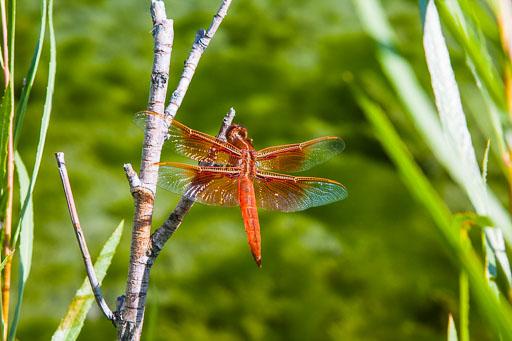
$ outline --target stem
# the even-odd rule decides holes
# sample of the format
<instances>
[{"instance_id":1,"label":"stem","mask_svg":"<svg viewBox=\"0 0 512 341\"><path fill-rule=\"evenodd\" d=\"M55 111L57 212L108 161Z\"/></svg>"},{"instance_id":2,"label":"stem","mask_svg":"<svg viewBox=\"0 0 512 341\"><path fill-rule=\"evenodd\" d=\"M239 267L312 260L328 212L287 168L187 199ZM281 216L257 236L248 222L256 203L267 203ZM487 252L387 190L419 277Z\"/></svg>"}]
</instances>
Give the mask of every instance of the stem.
<instances>
[{"instance_id":1,"label":"stem","mask_svg":"<svg viewBox=\"0 0 512 341\"><path fill-rule=\"evenodd\" d=\"M12 250L11 245L12 215L13 193L14 166L13 139L12 129L13 125L13 121L11 117L8 141L7 168L7 183L6 190L8 198L6 208L4 239L4 257L11 254ZM6 263L3 272L2 299L2 314L4 322L3 340L7 340L8 330L9 307L11 278L11 274L12 256Z\"/></svg>"},{"instance_id":2,"label":"stem","mask_svg":"<svg viewBox=\"0 0 512 341\"><path fill-rule=\"evenodd\" d=\"M60 152L55 154L61 179L64 189L66 199L71 219L80 249L86 270L88 278L98 306L105 316L110 320L114 320L115 318L114 314L102 296L99 283L96 276L91 258L79 220L70 184L64 157L64 153Z\"/></svg>"},{"instance_id":3,"label":"stem","mask_svg":"<svg viewBox=\"0 0 512 341\"><path fill-rule=\"evenodd\" d=\"M467 271L463 268L461 268L459 276L459 304L460 322L459 331L460 341L469 341L469 281ZM461 226L460 231L461 240L461 244L466 252L471 249L471 243L468 236L466 228L463 226Z\"/></svg>"}]
</instances>

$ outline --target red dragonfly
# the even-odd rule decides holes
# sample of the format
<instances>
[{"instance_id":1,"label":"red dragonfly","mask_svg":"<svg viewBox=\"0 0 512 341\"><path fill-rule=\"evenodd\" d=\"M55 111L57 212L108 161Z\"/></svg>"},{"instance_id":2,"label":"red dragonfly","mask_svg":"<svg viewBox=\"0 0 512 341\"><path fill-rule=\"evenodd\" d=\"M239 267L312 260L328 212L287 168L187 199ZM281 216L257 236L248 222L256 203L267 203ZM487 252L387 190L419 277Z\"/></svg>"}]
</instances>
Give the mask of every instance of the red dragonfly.
<instances>
[{"instance_id":1,"label":"red dragonfly","mask_svg":"<svg viewBox=\"0 0 512 341\"><path fill-rule=\"evenodd\" d=\"M213 162L222 166L209 166L205 167L173 162L165 162L157 163L160 167L158 184L161 188L206 205L225 206L240 206L250 249L257 264L261 269L261 244L260 229L257 208L274 211L289 212L305 210L310 207L325 205L345 198L348 194L344 185L332 180L313 177L299 177L276 173L270 171L297 172L306 170L329 159L343 150L346 144L339 137L327 136L301 143L269 147L256 151L247 135L247 129L236 124L230 126L226 134L227 142L201 132L191 129L176 121L154 112L144 111L136 114L135 121L138 126L143 129L148 115L157 115L168 122L168 139L173 145L177 153L201 162Z\"/></svg>"}]
</instances>

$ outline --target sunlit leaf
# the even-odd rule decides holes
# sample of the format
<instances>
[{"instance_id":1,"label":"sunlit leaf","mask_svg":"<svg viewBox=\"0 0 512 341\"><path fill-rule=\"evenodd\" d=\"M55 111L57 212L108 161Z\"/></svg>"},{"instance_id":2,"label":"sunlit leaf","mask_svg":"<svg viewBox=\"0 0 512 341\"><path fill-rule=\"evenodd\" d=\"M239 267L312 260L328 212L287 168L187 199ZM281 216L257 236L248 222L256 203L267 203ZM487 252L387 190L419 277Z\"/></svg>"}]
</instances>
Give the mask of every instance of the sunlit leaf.
<instances>
[{"instance_id":1,"label":"sunlit leaf","mask_svg":"<svg viewBox=\"0 0 512 341\"><path fill-rule=\"evenodd\" d=\"M88 311L95 300L88 278L86 277L77 292L65 315L62 319L56 331L52 337L51 341L71 341L76 339L80 333L82 327ZM94 268L98 281L101 284L110 265L111 261L121 237L125 221L121 221L103 247L95 263Z\"/></svg>"},{"instance_id":2,"label":"sunlit leaf","mask_svg":"<svg viewBox=\"0 0 512 341\"><path fill-rule=\"evenodd\" d=\"M447 143L454 146L452 158L457 160L462 177L463 186L478 214L487 216L489 213L486 189L482 179L462 105L458 87L452 67L448 51L442 31L439 16L434 1L422 2L424 17L424 46L426 58L432 81L432 87L435 95L436 101ZM496 267L496 259L501 263L510 284L512 280L512 275L509 262L505 250L505 243L500 229L484 229L486 249L491 247L491 251L486 254L489 282L494 282L497 275L494 271Z\"/></svg>"},{"instance_id":3,"label":"sunlit leaf","mask_svg":"<svg viewBox=\"0 0 512 341\"><path fill-rule=\"evenodd\" d=\"M469 279L470 287L479 306L490 325L494 327L497 333L502 335L504 339L512 339L512 315L510 307L500 303L494 293L489 287L482 270L482 266L475 252L470 248L464 247L460 241L459 229L454 228L452 215L438 194L415 162L388 119L381 109L356 90L355 95L366 116L374 128L379 139L387 153L398 169L405 183L413 195L426 209L435 222L439 233L455 258L460 262Z\"/></svg>"},{"instance_id":4,"label":"sunlit leaf","mask_svg":"<svg viewBox=\"0 0 512 341\"><path fill-rule=\"evenodd\" d=\"M17 302L13 319L9 332L9 339L14 340L16 334L16 330L20 315L23 295L25 286L30 272L32 256L33 242L33 233L34 223L33 204L31 198L29 198L26 208L23 212L24 216L21 224L20 245L19 244L20 260L18 271L19 276L18 283L18 293ZM20 183L20 201L21 205L24 205L28 193L30 181L26 168L19 154L16 151L15 156L15 160L19 183Z\"/></svg>"},{"instance_id":5,"label":"sunlit leaf","mask_svg":"<svg viewBox=\"0 0 512 341\"><path fill-rule=\"evenodd\" d=\"M448 322L447 335L448 335L447 338L448 341L458 341L457 332L455 326L455 325L452 314L449 314Z\"/></svg>"}]
</instances>

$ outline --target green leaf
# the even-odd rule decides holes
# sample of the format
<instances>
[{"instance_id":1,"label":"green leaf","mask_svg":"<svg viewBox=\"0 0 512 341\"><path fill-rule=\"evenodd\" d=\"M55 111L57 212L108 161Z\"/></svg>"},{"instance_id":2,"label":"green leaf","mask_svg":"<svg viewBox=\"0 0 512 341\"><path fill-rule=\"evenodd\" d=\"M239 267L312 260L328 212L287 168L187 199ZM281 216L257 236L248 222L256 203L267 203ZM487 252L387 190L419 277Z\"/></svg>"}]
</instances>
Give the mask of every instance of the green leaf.
<instances>
[{"instance_id":1,"label":"green leaf","mask_svg":"<svg viewBox=\"0 0 512 341\"><path fill-rule=\"evenodd\" d=\"M467 273L464 269L461 269L459 276L459 303L460 325L460 335L461 341L469 341L469 314L470 304L469 285L469 281ZM462 246L465 252L469 252L471 249L471 242L468 236L467 230L462 227L460 230L461 240Z\"/></svg>"},{"instance_id":2,"label":"green leaf","mask_svg":"<svg viewBox=\"0 0 512 341\"><path fill-rule=\"evenodd\" d=\"M487 48L487 45L480 28L476 26L478 21L471 22L466 14L472 14L472 7L476 6L475 1L468 2L465 0L442 0L438 1L443 19L449 26L457 41L461 44L470 60L474 63L474 67L482 82L489 91L492 99L501 108L506 108L505 88L499 73ZM465 7L465 12L461 7L461 3Z\"/></svg>"},{"instance_id":3,"label":"green leaf","mask_svg":"<svg viewBox=\"0 0 512 341\"><path fill-rule=\"evenodd\" d=\"M430 72L436 103L447 143L453 146L451 157L455 159L461 172L464 188L478 213L483 215L487 214L486 192L476 158L475 153L463 110L459 91L442 31L436 7L434 1L428 1L425 10L423 41L427 64Z\"/></svg>"},{"instance_id":4,"label":"green leaf","mask_svg":"<svg viewBox=\"0 0 512 341\"><path fill-rule=\"evenodd\" d=\"M12 88L10 84L4 91L0 108L0 184L2 187L5 182L6 171L7 163L7 153L9 133L9 129L11 116L11 112L13 109L13 97ZM3 211L3 204L0 210Z\"/></svg>"},{"instance_id":5,"label":"green leaf","mask_svg":"<svg viewBox=\"0 0 512 341\"><path fill-rule=\"evenodd\" d=\"M88 278L86 277L78 290L69 307L66 314L62 319L56 331L52 337L51 341L69 341L76 340L79 335L88 311L90 310L92 304L95 300ZM95 263L94 268L98 281L101 284L110 265L111 261L121 237L124 225L124 220L120 223L104 245Z\"/></svg>"},{"instance_id":6,"label":"green leaf","mask_svg":"<svg viewBox=\"0 0 512 341\"><path fill-rule=\"evenodd\" d=\"M376 40L378 59L385 73L414 123L417 129L436 157L446 169L452 178L467 192L465 170L461 168L455 155L454 146L447 141L436 112L429 99L421 87L411 67L405 59L397 53L393 45L394 35L378 0L353 0L354 5L368 34ZM512 222L509 215L489 189L487 195L488 215L502 232L508 243L512 244ZM489 235L493 238L493 245L501 245L499 232L490 231ZM501 263L507 265L508 261L504 256L504 252L497 253ZM423 15L425 15L426 5L426 0L420 1ZM480 199L474 196L469 198L479 206ZM480 185L471 185L472 191ZM474 179L469 179L470 183Z\"/></svg>"},{"instance_id":7,"label":"green leaf","mask_svg":"<svg viewBox=\"0 0 512 341\"><path fill-rule=\"evenodd\" d=\"M493 227L493 222L486 216L481 216L472 212L465 212L459 213L454 214L454 224L455 228L463 228L469 231L469 227L475 225L481 228L488 227Z\"/></svg>"},{"instance_id":8,"label":"green leaf","mask_svg":"<svg viewBox=\"0 0 512 341\"><path fill-rule=\"evenodd\" d=\"M460 235L460 230L454 227L451 213L412 157L399 137L391 123L381 109L369 100L359 91L355 89L355 97L375 130L377 135L385 150L398 169L405 183L415 198L424 206L435 222L439 233L450 250L452 255L461 264L462 268L467 274L471 289L476 301L490 325L506 340L512 340L512 312L509 305L500 303L494 293L489 287L482 270L482 266L476 254L472 248L467 248L462 245Z\"/></svg>"},{"instance_id":9,"label":"green leaf","mask_svg":"<svg viewBox=\"0 0 512 341\"><path fill-rule=\"evenodd\" d=\"M23 204L22 209L16 230L14 234L14 241L13 245L16 245L25 214L28 204L31 199L37 178L42 158L50 119L52 104L55 81L56 67L56 46L53 22L53 0L48 1L48 15L50 54L49 70L46 95L41 122L40 133L32 175L27 195Z\"/></svg>"},{"instance_id":10,"label":"green leaf","mask_svg":"<svg viewBox=\"0 0 512 341\"><path fill-rule=\"evenodd\" d=\"M449 314L448 324L447 333L447 340L450 341L458 341L456 327L455 329L455 325L452 314Z\"/></svg>"},{"instance_id":11,"label":"green leaf","mask_svg":"<svg viewBox=\"0 0 512 341\"><path fill-rule=\"evenodd\" d=\"M9 332L9 340L14 340L20 315L24 288L30 272L33 246L33 231L34 225L33 204L31 198L29 198L26 209L23 211L24 217L21 227L21 235L19 248L20 256L20 261L18 269L18 298L13 319ZM28 194L29 186L30 182L28 174L24 164L19 154L16 151L15 155L15 159L20 187L20 200L22 206L24 204Z\"/></svg>"},{"instance_id":12,"label":"green leaf","mask_svg":"<svg viewBox=\"0 0 512 341\"><path fill-rule=\"evenodd\" d=\"M475 153L463 110L459 91L442 31L441 25L435 2L431 0L426 3L422 0L422 5L424 17L424 46L426 58L432 81L432 87L435 95L436 103L448 144L453 145L452 158L457 161L458 167L462 180L462 185L478 214L487 216L489 213L486 189L482 179ZM509 262L505 250L505 243L500 229L484 229L486 246L492 249L487 258L488 278L490 282L495 282L497 274L494 270L496 269L496 260L500 262L509 283L512 283L512 275Z\"/></svg>"},{"instance_id":13,"label":"green leaf","mask_svg":"<svg viewBox=\"0 0 512 341\"><path fill-rule=\"evenodd\" d=\"M26 84L23 86L15 116L13 129L14 131L14 143L15 149L17 144L21 130L22 125L31 90L34 82L41 54L44 40L47 14L47 4L46 0L41 0L41 19L39 31L39 35L32 60L26 77Z\"/></svg>"}]
</instances>

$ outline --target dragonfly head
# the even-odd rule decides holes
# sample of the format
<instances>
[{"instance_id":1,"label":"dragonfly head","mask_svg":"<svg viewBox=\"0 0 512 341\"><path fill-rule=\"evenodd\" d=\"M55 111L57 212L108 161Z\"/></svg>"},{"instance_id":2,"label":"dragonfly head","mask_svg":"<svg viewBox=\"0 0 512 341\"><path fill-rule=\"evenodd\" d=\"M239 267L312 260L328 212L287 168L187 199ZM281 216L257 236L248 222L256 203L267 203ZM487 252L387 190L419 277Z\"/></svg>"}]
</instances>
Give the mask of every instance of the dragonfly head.
<instances>
[{"instance_id":1,"label":"dragonfly head","mask_svg":"<svg viewBox=\"0 0 512 341\"><path fill-rule=\"evenodd\" d=\"M252 139L247 138L247 129L244 127L236 124L232 124L228 129L226 133L227 141L239 148L244 149L253 149L252 144Z\"/></svg>"}]
</instances>

